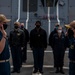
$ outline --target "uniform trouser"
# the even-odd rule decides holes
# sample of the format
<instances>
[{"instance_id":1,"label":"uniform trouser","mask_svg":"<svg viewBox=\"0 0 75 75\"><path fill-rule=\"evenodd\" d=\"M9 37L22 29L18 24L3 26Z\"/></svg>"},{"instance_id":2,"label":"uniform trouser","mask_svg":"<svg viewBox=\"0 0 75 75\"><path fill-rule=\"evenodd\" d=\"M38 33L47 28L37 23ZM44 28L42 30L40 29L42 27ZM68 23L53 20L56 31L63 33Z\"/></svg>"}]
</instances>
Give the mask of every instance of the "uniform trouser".
<instances>
[{"instance_id":1,"label":"uniform trouser","mask_svg":"<svg viewBox=\"0 0 75 75\"><path fill-rule=\"evenodd\" d=\"M69 75L75 75L75 63L71 62L69 62Z\"/></svg>"},{"instance_id":2,"label":"uniform trouser","mask_svg":"<svg viewBox=\"0 0 75 75\"><path fill-rule=\"evenodd\" d=\"M22 55L21 48L20 46L14 46L16 47L11 47L11 51L13 63L13 70L17 71L20 70L21 66Z\"/></svg>"},{"instance_id":3,"label":"uniform trouser","mask_svg":"<svg viewBox=\"0 0 75 75\"><path fill-rule=\"evenodd\" d=\"M34 68L37 72L39 69L40 73L43 69L43 65L44 55L44 48L33 48L33 52L34 64Z\"/></svg>"},{"instance_id":4,"label":"uniform trouser","mask_svg":"<svg viewBox=\"0 0 75 75\"><path fill-rule=\"evenodd\" d=\"M0 63L0 75L10 75L10 66L9 62L4 62Z\"/></svg>"},{"instance_id":5,"label":"uniform trouser","mask_svg":"<svg viewBox=\"0 0 75 75\"><path fill-rule=\"evenodd\" d=\"M64 58L65 50L64 52L60 52L56 53L58 52L53 52L54 58L54 67L63 67L64 63Z\"/></svg>"},{"instance_id":6,"label":"uniform trouser","mask_svg":"<svg viewBox=\"0 0 75 75\"><path fill-rule=\"evenodd\" d=\"M26 61L27 59L27 45L23 48L22 53L22 61Z\"/></svg>"}]
</instances>

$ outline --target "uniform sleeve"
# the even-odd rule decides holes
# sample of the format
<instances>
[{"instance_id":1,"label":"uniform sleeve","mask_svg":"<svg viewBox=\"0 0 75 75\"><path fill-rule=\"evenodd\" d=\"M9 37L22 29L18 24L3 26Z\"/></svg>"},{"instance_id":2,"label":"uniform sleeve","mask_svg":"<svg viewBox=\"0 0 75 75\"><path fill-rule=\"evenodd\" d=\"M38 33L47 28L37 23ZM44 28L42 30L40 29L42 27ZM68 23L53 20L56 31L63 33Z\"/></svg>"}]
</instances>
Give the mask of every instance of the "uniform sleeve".
<instances>
[{"instance_id":1,"label":"uniform sleeve","mask_svg":"<svg viewBox=\"0 0 75 75\"><path fill-rule=\"evenodd\" d=\"M26 41L29 42L29 33L27 29L26 32Z\"/></svg>"},{"instance_id":2,"label":"uniform sleeve","mask_svg":"<svg viewBox=\"0 0 75 75\"><path fill-rule=\"evenodd\" d=\"M22 31L21 38L21 43L22 47L24 47L26 40L25 41L25 36L24 31Z\"/></svg>"},{"instance_id":3,"label":"uniform sleeve","mask_svg":"<svg viewBox=\"0 0 75 75\"><path fill-rule=\"evenodd\" d=\"M45 34L44 38L45 36L44 40L45 38L44 43L44 47L47 48L47 34L45 30Z\"/></svg>"},{"instance_id":4,"label":"uniform sleeve","mask_svg":"<svg viewBox=\"0 0 75 75\"><path fill-rule=\"evenodd\" d=\"M52 37L51 42L51 48L53 49L54 48L55 40L55 35L56 37L55 33Z\"/></svg>"},{"instance_id":5,"label":"uniform sleeve","mask_svg":"<svg viewBox=\"0 0 75 75\"><path fill-rule=\"evenodd\" d=\"M49 37L49 45L52 46L52 40L53 34L52 31Z\"/></svg>"},{"instance_id":6,"label":"uniform sleeve","mask_svg":"<svg viewBox=\"0 0 75 75\"><path fill-rule=\"evenodd\" d=\"M65 38L65 47L68 48L69 48L69 37L67 35Z\"/></svg>"},{"instance_id":7,"label":"uniform sleeve","mask_svg":"<svg viewBox=\"0 0 75 75\"><path fill-rule=\"evenodd\" d=\"M34 37L33 32L34 32L33 29L30 33L30 47L33 48Z\"/></svg>"},{"instance_id":8,"label":"uniform sleeve","mask_svg":"<svg viewBox=\"0 0 75 75\"><path fill-rule=\"evenodd\" d=\"M8 41L11 48L12 45L12 33L10 32L8 39Z\"/></svg>"}]
</instances>

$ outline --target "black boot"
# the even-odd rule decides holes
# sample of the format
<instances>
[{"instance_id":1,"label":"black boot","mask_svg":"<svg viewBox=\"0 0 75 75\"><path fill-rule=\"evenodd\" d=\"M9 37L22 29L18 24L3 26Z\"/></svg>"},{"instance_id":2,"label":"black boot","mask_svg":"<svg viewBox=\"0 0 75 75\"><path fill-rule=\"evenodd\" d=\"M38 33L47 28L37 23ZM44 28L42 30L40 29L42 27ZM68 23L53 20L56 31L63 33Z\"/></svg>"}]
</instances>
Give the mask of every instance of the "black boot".
<instances>
[{"instance_id":1,"label":"black boot","mask_svg":"<svg viewBox=\"0 0 75 75\"><path fill-rule=\"evenodd\" d=\"M11 72L11 73L15 73L16 71L14 68Z\"/></svg>"},{"instance_id":2,"label":"black boot","mask_svg":"<svg viewBox=\"0 0 75 75\"><path fill-rule=\"evenodd\" d=\"M56 67L56 69L55 73L59 73L59 67Z\"/></svg>"},{"instance_id":3,"label":"black boot","mask_svg":"<svg viewBox=\"0 0 75 75\"><path fill-rule=\"evenodd\" d=\"M60 72L61 74L65 74L64 70L63 72L63 67L60 67Z\"/></svg>"}]
</instances>

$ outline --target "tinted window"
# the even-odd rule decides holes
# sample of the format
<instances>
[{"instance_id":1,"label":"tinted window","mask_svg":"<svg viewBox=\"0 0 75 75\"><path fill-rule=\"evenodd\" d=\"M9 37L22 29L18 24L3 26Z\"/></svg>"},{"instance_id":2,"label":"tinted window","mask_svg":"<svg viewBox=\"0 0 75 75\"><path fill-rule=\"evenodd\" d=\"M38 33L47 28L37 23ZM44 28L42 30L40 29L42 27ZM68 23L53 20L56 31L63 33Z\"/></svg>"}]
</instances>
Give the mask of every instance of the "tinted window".
<instances>
[{"instance_id":1,"label":"tinted window","mask_svg":"<svg viewBox=\"0 0 75 75\"><path fill-rule=\"evenodd\" d=\"M34 12L37 11L37 0L29 0L29 10L30 12ZM26 12L27 12L27 0L23 0L23 11Z\"/></svg>"},{"instance_id":2,"label":"tinted window","mask_svg":"<svg viewBox=\"0 0 75 75\"><path fill-rule=\"evenodd\" d=\"M46 4L47 7L51 7L56 6L56 5L58 1L59 0L41 0L42 5L45 6Z\"/></svg>"},{"instance_id":3,"label":"tinted window","mask_svg":"<svg viewBox=\"0 0 75 75\"><path fill-rule=\"evenodd\" d=\"M30 11L30 12L34 12L37 11L37 5L38 1L37 3L38 0L30 0L30 5L29 3Z\"/></svg>"},{"instance_id":4,"label":"tinted window","mask_svg":"<svg viewBox=\"0 0 75 75\"><path fill-rule=\"evenodd\" d=\"M48 7L52 7L54 3L54 0L46 0L46 6Z\"/></svg>"},{"instance_id":5,"label":"tinted window","mask_svg":"<svg viewBox=\"0 0 75 75\"><path fill-rule=\"evenodd\" d=\"M27 9L27 0L23 0L23 11L25 11L26 13Z\"/></svg>"},{"instance_id":6,"label":"tinted window","mask_svg":"<svg viewBox=\"0 0 75 75\"><path fill-rule=\"evenodd\" d=\"M41 0L42 5L44 6L44 0Z\"/></svg>"}]
</instances>

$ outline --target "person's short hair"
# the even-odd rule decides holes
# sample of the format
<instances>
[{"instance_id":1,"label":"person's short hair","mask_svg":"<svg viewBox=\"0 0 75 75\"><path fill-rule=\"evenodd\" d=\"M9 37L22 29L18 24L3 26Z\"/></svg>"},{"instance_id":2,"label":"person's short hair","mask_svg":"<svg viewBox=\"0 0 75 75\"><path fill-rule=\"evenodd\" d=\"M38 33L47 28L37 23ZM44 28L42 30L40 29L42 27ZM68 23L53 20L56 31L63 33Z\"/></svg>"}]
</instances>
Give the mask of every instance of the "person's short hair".
<instances>
[{"instance_id":1,"label":"person's short hair","mask_svg":"<svg viewBox=\"0 0 75 75\"><path fill-rule=\"evenodd\" d=\"M14 22L14 25L20 25L20 22Z\"/></svg>"},{"instance_id":2,"label":"person's short hair","mask_svg":"<svg viewBox=\"0 0 75 75\"><path fill-rule=\"evenodd\" d=\"M10 20L9 18L8 20L4 14L0 14L0 22L9 22Z\"/></svg>"},{"instance_id":3,"label":"person's short hair","mask_svg":"<svg viewBox=\"0 0 75 75\"><path fill-rule=\"evenodd\" d=\"M55 27L59 27L60 26L57 22L55 25Z\"/></svg>"},{"instance_id":4,"label":"person's short hair","mask_svg":"<svg viewBox=\"0 0 75 75\"><path fill-rule=\"evenodd\" d=\"M24 23L20 23L21 26L24 26Z\"/></svg>"},{"instance_id":5,"label":"person's short hair","mask_svg":"<svg viewBox=\"0 0 75 75\"><path fill-rule=\"evenodd\" d=\"M36 21L35 26L37 22L38 23L41 25L41 21Z\"/></svg>"}]
</instances>

